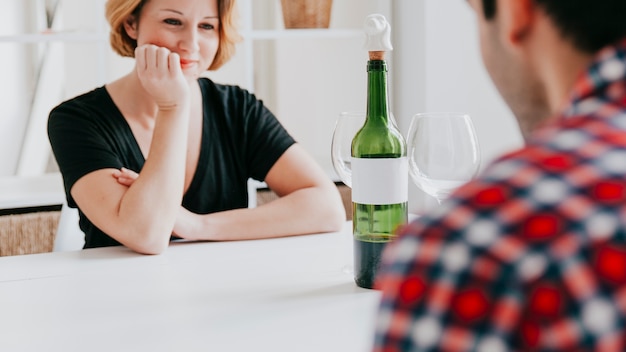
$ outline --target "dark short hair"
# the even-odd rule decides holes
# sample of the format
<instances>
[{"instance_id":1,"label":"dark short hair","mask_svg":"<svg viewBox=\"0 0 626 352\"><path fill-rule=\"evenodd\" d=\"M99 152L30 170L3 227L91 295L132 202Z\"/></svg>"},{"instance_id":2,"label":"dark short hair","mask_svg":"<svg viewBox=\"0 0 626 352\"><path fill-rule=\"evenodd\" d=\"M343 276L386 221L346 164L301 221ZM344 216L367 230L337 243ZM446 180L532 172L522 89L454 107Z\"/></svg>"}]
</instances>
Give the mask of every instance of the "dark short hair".
<instances>
[{"instance_id":1,"label":"dark short hair","mask_svg":"<svg viewBox=\"0 0 626 352\"><path fill-rule=\"evenodd\" d=\"M626 37L626 0L621 0L532 0L537 4L542 7L558 28L563 36L571 41L579 50L591 53L595 52L607 45L615 43L622 38ZM485 19L492 19L496 13L496 0L482 0Z\"/></svg>"}]
</instances>

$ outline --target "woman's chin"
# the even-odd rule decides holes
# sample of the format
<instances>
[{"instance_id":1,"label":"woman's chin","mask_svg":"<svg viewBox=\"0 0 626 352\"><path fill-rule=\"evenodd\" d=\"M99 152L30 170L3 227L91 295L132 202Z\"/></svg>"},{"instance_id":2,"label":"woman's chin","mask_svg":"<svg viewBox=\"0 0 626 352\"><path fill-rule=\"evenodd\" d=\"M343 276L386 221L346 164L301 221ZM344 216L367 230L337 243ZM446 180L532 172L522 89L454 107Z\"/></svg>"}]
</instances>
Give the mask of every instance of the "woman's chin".
<instances>
[{"instance_id":1,"label":"woman's chin","mask_svg":"<svg viewBox=\"0 0 626 352\"><path fill-rule=\"evenodd\" d=\"M185 70L184 75L187 80L187 81L192 82L196 81L200 76L200 73L195 71L186 71Z\"/></svg>"}]
</instances>

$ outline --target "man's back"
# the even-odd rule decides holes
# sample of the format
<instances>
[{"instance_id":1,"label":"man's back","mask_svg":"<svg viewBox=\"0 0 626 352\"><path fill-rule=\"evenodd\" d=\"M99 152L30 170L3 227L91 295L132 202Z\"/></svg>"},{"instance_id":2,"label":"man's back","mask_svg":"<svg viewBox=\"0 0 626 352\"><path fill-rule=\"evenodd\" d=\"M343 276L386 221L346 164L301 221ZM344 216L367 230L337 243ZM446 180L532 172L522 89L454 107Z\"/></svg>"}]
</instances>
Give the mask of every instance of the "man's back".
<instances>
[{"instance_id":1,"label":"man's back","mask_svg":"<svg viewBox=\"0 0 626 352\"><path fill-rule=\"evenodd\" d=\"M617 45L601 51L585 75L577 78L568 104L543 127L534 129L526 147L499 159L476 180L459 189L450 200L432 214L424 216L402 229L399 238L386 249L378 283L383 292L374 350L386 351L459 350L507 351L512 349L531 350L626 350L626 160L626 39Z\"/></svg>"}]
</instances>

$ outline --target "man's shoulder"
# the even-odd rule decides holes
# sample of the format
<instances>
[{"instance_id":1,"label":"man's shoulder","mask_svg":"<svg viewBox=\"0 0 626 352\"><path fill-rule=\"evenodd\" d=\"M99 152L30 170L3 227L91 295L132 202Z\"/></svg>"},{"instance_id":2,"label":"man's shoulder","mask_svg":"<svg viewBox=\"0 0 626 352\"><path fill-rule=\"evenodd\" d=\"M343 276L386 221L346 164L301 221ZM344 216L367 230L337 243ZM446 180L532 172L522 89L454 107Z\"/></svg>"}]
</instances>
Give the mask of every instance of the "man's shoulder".
<instances>
[{"instance_id":1,"label":"man's shoulder","mask_svg":"<svg viewBox=\"0 0 626 352\"><path fill-rule=\"evenodd\" d=\"M532 237L556 235L559 229L552 226L554 222L558 223L562 221L556 209L577 193L565 177L557 177L563 170L574 167L575 160L566 154L560 154L539 146L528 146L501 157L488 166L478 178L469 182L458 189L442 205L403 228L402 233L419 233L419 239L427 239L433 243L441 240L441 245L446 246L459 241L467 244L472 251L502 251L503 255L494 257L505 263L513 260L513 254L519 254L528 250L527 246L533 244Z\"/></svg>"},{"instance_id":2,"label":"man's shoulder","mask_svg":"<svg viewBox=\"0 0 626 352\"><path fill-rule=\"evenodd\" d=\"M503 264L513 263L531 253L562 253L564 258L579 245L601 237L606 239L624 229L619 215L626 201L626 181L622 180L626 169L626 150L608 150L596 146L605 153L594 158L574 148L575 143L571 143L572 150L539 144L532 144L503 156L487 167L479 177L461 187L439 207L403 228L401 237L415 237L420 244L429 242L432 248L463 247L471 253L487 253L491 259Z\"/></svg>"}]
</instances>

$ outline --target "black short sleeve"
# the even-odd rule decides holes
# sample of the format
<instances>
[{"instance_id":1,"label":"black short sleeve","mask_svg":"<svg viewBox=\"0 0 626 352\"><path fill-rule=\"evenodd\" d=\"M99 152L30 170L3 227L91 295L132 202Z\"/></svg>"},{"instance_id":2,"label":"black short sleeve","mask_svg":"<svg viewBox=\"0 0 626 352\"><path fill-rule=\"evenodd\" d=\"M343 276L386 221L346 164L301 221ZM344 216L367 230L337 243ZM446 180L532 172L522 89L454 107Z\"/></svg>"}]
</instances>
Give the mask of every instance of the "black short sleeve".
<instances>
[{"instance_id":1,"label":"black short sleeve","mask_svg":"<svg viewBox=\"0 0 626 352\"><path fill-rule=\"evenodd\" d=\"M248 203L247 182L251 177L262 181L278 159L295 141L283 127L274 115L251 93L237 86L219 85L202 77L199 81L203 101L202 118L202 135L198 164L190 185L183 198L182 206L195 213L201 214L246 207ZM52 149L63 177L69 206L77 207L69 192L75 182L86 174L99 169L124 167L140 172L145 162L143 155L128 124L104 87L100 88L62 103L51 111L48 123L48 133ZM86 236L86 248L120 244L97 228L80 212L80 224Z\"/></svg>"},{"instance_id":2,"label":"black short sleeve","mask_svg":"<svg viewBox=\"0 0 626 352\"><path fill-rule=\"evenodd\" d=\"M99 88L91 92L80 96L59 105L51 111L48 122L48 134L52 149L58 165L63 177L69 205L75 207L75 203L69 192L76 181L85 175L93 171L105 168L119 168L123 166L137 170L144 163L141 155L137 155L136 143L130 132L130 128L115 106L104 88Z\"/></svg>"}]
</instances>

